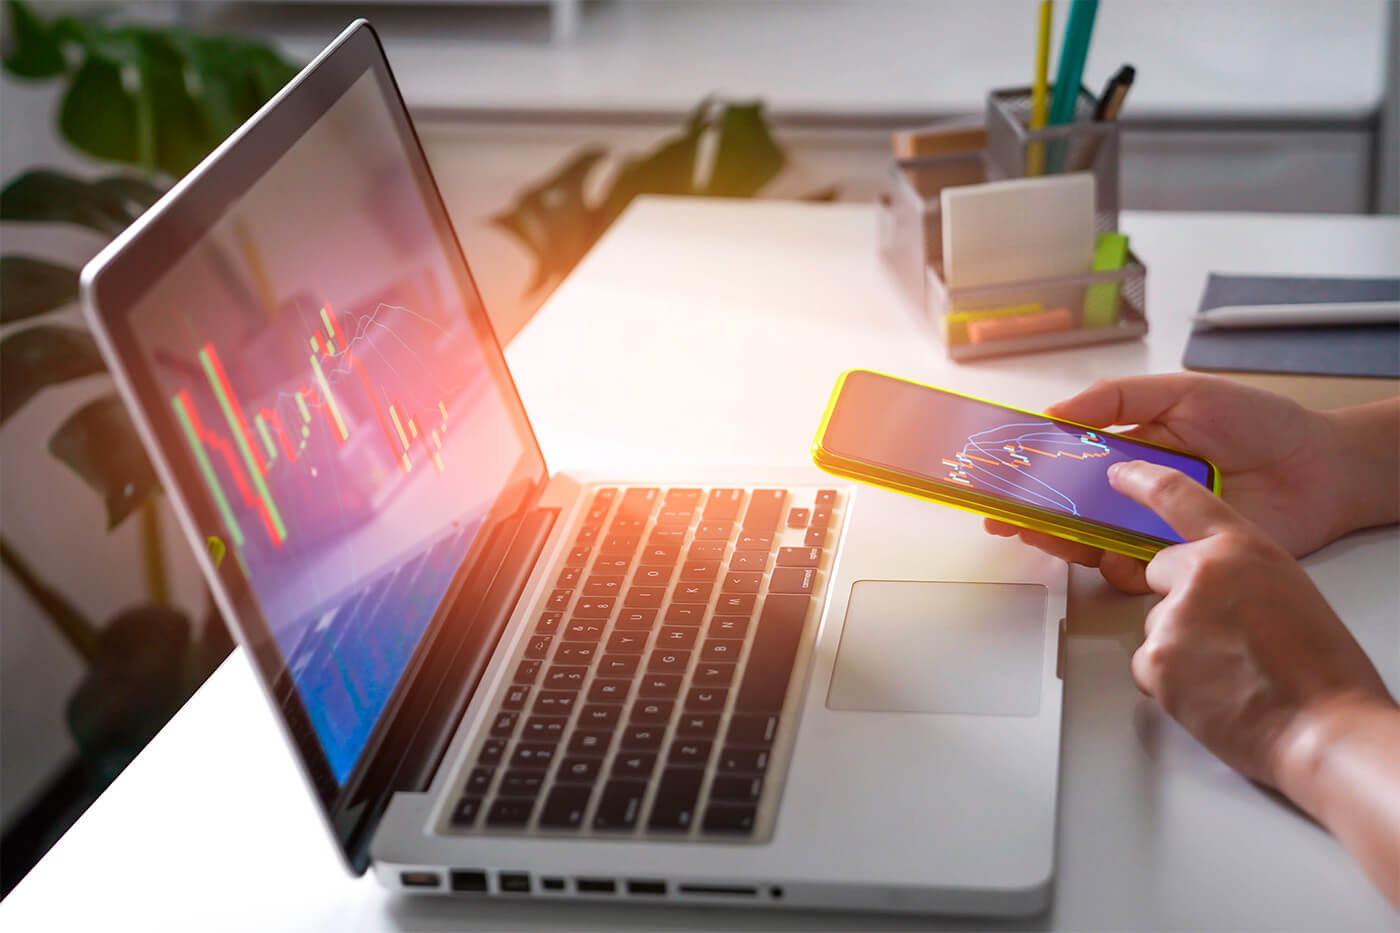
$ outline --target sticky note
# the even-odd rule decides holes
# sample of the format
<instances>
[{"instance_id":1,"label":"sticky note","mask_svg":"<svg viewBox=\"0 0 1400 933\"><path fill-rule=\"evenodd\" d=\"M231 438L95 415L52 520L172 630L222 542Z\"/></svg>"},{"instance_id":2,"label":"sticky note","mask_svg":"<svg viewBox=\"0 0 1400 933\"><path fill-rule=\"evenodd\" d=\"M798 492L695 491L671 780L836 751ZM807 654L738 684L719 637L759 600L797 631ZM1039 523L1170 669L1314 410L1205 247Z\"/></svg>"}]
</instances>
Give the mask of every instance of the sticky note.
<instances>
[{"instance_id":1,"label":"sticky note","mask_svg":"<svg viewBox=\"0 0 1400 933\"><path fill-rule=\"evenodd\" d=\"M1104 282L1090 285L1086 290L1083 312L1083 327L1113 326L1117 323L1119 314L1120 282ZM1099 236L1096 245L1093 264L1093 272L1103 272L1121 269L1127 260L1129 239L1126 235L1119 233L1104 233Z\"/></svg>"},{"instance_id":2,"label":"sticky note","mask_svg":"<svg viewBox=\"0 0 1400 933\"><path fill-rule=\"evenodd\" d=\"M1011 317L1038 313L1043 309L1039 302L1005 307L950 312L943 317L945 340L949 345L960 345L968 342L968 325L972 322L989 319Z\"/></svg>"},{"instance_id":3,"label":"sticky note","mask_svg":"<svg viewBox=\"0 0 1400 933\"><path fill-rule=\"evenodd\" d=\"M1073 316L1065 307L1039 313L975 321L967 325L969 342L975 344L1071 329L1074 323Z\"/></svg>"}]
</instances>

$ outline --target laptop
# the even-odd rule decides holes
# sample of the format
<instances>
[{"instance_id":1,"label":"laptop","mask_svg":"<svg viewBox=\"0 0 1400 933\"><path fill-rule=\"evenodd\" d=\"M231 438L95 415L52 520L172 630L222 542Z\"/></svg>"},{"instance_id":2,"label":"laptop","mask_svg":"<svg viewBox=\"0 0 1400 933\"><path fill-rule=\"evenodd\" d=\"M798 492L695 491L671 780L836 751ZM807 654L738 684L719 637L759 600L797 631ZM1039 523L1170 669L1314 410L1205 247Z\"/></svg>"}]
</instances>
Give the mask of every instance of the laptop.
<instances>
[{"instance_id":1,"label":"laptop","mask_svg":"<svg viewBox=\"0 0 1400 933\"><path fill-rule=\"evenodd\" d=\"M222 613L250 658L350 872L369 870L394 891L461 897L1003 914L1035 912L1047 905L1053 876L1062 684L1058 671L1067 576L1065 564L981 531L970 516L824 480L795 449L790 470L591 475L547 468L376 34L360 20L82 272L85 312ZM814 427L825 399L811 399Z\"/></svg>"}]
</instances>

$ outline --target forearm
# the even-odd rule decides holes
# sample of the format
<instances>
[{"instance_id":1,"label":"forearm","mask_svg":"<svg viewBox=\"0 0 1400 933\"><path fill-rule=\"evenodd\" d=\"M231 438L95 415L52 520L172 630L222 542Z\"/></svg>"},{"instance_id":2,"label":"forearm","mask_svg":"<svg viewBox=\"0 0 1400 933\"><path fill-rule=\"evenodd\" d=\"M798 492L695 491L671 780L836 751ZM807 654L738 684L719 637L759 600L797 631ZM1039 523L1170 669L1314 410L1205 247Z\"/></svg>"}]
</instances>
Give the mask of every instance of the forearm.
<instances>
[{"instance_id":1,"label":"forearm","mask_svg":"<svg viewBox=\"0 0 1400 933\"><path fill-rule=\"evenodd\" d=\"M1400 397L1364 405L1330 411L1323 414L1334 426L1336 441L1336 490L1339 500L1337 536L1363 528L1400 522Z\"/></svg>"},{"instance_id":2,"label":"forearm","mask_svg":"<svg viewBox=\"0 0 1400 933\"><path fill-rule=\"evenodd\" d=\"M1400 707L1372 699L1364 702L1338 701L1331 709L1310 716L1291 738L1280 765L1279 788L1330 831L1344 845L1391 903L1400 910Z\"/></svg>"}]
</instances>

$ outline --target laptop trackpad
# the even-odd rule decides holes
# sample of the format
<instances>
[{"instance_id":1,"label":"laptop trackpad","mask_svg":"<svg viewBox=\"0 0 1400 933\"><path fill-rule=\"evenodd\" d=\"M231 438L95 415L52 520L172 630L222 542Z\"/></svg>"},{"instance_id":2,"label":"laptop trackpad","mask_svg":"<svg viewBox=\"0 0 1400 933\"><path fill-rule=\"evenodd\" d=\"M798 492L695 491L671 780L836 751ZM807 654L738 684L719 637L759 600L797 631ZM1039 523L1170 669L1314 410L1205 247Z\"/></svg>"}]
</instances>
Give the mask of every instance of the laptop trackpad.
<instances>
[{"instance_id":1,"label":"laptop trackpad","mask_svg":"<svg viewBox=\"0 0 1400 933\"><path fill-rule=\"evenodd\" d=\"M1037 584L894 581L859 581L853 585L827 702L828 708L840 710L1028 716L1037 714L1040 704L1047 588Z\"/></svg>"}]
</instances>

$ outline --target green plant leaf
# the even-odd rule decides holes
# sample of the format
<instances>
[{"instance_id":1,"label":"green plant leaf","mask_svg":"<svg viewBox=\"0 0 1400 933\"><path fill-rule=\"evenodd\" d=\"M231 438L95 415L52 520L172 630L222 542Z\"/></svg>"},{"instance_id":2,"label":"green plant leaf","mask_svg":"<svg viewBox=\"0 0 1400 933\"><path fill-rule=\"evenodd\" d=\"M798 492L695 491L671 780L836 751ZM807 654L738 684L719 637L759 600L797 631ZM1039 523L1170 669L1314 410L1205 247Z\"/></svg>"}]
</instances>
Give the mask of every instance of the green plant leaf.
<instances>
[{"instance_id":1,"label":"green plant leaf","mask_svg":"<svg viewBox=\"0 0 1400 933\"><path fill-rule=\"evenodd\" d=\"M4 58L4 68L16 76L33 79L42 79L56 76L68 70L59 36L35 14L32 8L26 4L11 0L6 5L10 23L11 46Z\"/></svg>"},{"instance_id":2,"label":"green plant leaf","mask_svg":"<svg viewBox=\"0 0 1400 933\"><path fill-rule=\"evenodd\" d=\"M103 498L106 506L109 530L115 527L136 509L160 491L159 483L125 407L117 397L109 394L88 403L72 414L49 439L50 452L74 471Z\"/></svg>"},{"instance_id":3,"label":"green plant leaf","mask_svg":"<svg viewBox=\"0 0 1400 933\"><path fill-rule=\"evenodd\" d=\"M694 182L695 167L701 133L697 130L662 144L646 156L629 160L623 164L603 202L602 211L605 226L611 224L638 194L660 194L683 195L695 193Z\"/></svg>"},{"instance_id":4,"label":"green plant leaf","mask_svg":"<svg viewBox=\"0 0 1400 933\"><path fill-rule=\"evenodd\" d=\"M27 256L11 255L0 257L0 323L10 323L53 310L76 300L78 296L78 274L76 270Z\"/></svg>"},{"instance_id":5,"label":"green plant leaf","mask_svg":"<svg viewBox=\"0 0 1400 933\"><path fill-rule=\"evenodd\" d=\"M600 148L589 148L576 154L558 171L538 185L521 193L510 210L492 218L493 222L517 236L536 256L536 269L528 291L534 291L573 268L605 228L601 212L586 203L584 187L588 174L606 152Z\"/></svg>"},{"instance_id":6,"label":"green plant leaf","mask_svg":"<svg viewBox=\"0 0 1400 933\"><path fill-rule=\"evenodd\" d=\"M158 189L133 179L109 178L94 183L57 171L41 169L26 172L12 180L0 193L0 220L15 221L75 223L97 231L109 237L117 235L155 199L141 203L149 192L135 186L142 185L159 196Z\"/></svg>"},{"instance_id":7,"label":"green plant leaf","mask_svg":"<svg viewBox=\"0 0 1400 933\"><path fill-rule=\"evenodd\" d=\"M137 177L125 175L103 177L93 183L96 187L116 196L122 200L133 220L153 204L164 194L164 190L148 181Z\"/></svg>"},{"instance_id":8,"label":"green plant leaf","mask_svg":"<svg viewBox=\"0 0 1400 933\"><path fill-rule=\"evenodd\" d=\"M72 78L60 104L59 125L64 138L81 151L101 159L130 164L141 164L141 151L137 130L137 101L123 86L121 64L90 53Z\"/></svg>"},{"instance_id":9,"label":"green plant leaf","mask_svg":"<svg viewBox=\"0 0 1400 933\"><path fill-rule=\"evenodd\" d=\"M713 165L702 193L710 196L733 197L751 197L781 172L786 162L786 155L770 134L760 101L747 104L727 104L717 121L718 138Z\"/></svg>"},{"instance_id":10,"label":"green plant leaf","mask_svg":"<svg viewBox=\"0 0 1400 933\"><path fill-rule=\"evenodd\" d=\"M85 331L65 326L40 324L8 335L0 342L0 423L4 422L38 392L49 386L103 372L105 368L100 354L91 337Z\"/></svg>"}]
</instances>

